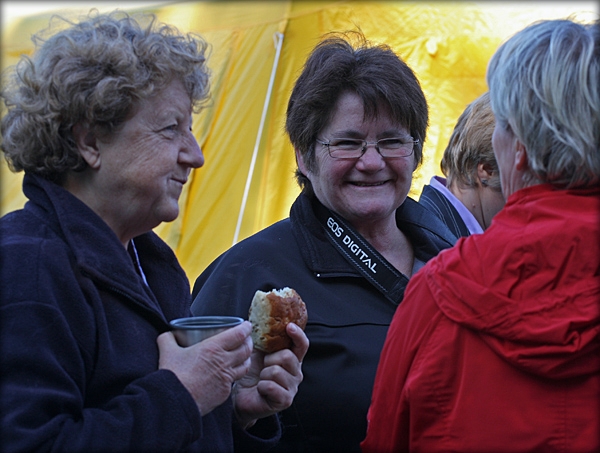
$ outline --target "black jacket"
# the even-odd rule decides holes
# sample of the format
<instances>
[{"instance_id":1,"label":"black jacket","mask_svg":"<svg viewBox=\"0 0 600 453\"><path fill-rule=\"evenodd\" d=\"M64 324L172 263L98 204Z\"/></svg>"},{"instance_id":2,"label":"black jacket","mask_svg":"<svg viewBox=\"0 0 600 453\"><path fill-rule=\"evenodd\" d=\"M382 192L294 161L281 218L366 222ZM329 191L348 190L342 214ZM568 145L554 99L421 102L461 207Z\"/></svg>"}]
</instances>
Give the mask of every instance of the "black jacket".
<instances>
[{"instance_id":1,"label":"black jacket","mask_svg":"<svg viewBox=\"0 0 600 453\"><path fill-rule=\"evenodd\" d=\"M464 221L456 209L445 196L433 187L424 184L419 200L419 204L420 204L442 219L451 231L458 237L465 237L471 235Z\"/></svg>"},{"instance_id":2,"label":"black jacket","mask_svg":"<svg viewBox=\"0 0 600 453\"><path fill-rule=\"evenodd\" d=\"M237 244L214 261L197 279L194 286L192 312L197 315L234 315L246 318L255 290L267 291L287 287L295 288L306 303L308 314L306 332L311 345L303 362L304 378L292 407L280 414L285 428L283 436L275 451L359 451L359 443L366 435L366 417L379 355L396 306L388 300L339 254L326 237L324 229L315 216L312 203L319 203L301 194L291 208L290 217L275 224ZM411 238L417 258L426 262L441 250L453 245L456 239L439 219L410 198L397 211L397 226Z\"/></svg>"},{"instance_id":3,"label":"black jacket","mask_svg":"<svg viewBox=\"0 0 600 453\"><path fill-rule=\"evenodd\" d=\"M0 360L1 398L0 449L4 452L18 451L119 452L231 451L238 440L251 448L266 448L277 440L278 427L274 416L261 423L272 438L270 443L244 433L232 417L231 399L202 418L191 395L171 370L158 370L157 335L168 329L168 320L190 315L190 290L188 281L173 252L156 234L149 232L134 239L148 287L136 272L132 260L112 230L92 210L63 188L38 177L25 175L24 191L29 200L23 209L8 214L0 220L1 291L0 296Z\"/></svg>"}]
</instances>

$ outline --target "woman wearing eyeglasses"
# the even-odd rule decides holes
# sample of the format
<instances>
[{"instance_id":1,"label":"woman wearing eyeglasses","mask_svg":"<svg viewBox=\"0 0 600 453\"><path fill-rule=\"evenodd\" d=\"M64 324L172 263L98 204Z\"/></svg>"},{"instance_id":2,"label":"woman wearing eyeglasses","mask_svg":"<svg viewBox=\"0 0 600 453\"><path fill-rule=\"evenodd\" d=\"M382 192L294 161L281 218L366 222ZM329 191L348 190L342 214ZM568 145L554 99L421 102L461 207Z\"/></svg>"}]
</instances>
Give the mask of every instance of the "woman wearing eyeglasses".
<instances>
[{"instance_id":1,"label":"woman wearing eyeglasses","mask_svg":"<svg viewBox=\"0 0 600 453\"><path fill-rule=\"evenodd\" d=\"M379 356L389 325L409 279L421 266L441 250L453 245L456 239L439 218L408 197L413 173L422 160L422 147L428 123L428 106L420 85L412 70L387 46L370 44L361 34L329 35L311 53L291 95L287 111L286 130L295 149L298 166L296 174L302 192L291 207L290 216L236 245L213 262L195 281L193 314L222 314L246 316L255 291L292 287L299 293L307 305L308 317L306 332L311 344L303 362L304 379L291 408L280 414L283 425L283 436L275 451L360 451L359 444L366 434L366 417Z\"/></svg>"}]
</instances>

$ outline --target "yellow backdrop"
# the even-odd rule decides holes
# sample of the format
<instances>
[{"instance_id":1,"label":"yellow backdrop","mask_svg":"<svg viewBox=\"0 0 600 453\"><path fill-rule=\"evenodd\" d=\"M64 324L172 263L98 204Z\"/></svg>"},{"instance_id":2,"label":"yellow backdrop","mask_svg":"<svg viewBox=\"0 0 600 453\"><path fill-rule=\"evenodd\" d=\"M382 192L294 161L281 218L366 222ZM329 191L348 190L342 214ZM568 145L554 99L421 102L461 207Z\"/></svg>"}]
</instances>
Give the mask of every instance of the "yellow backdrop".
<instances>
[{"instance_id":1,"label":"yellow backdrop","mask_svg":"<svg viewBox=\"0 0 600 453\"><path fill-rule=\"evenodd\" d=\"M360 28L371 41L389 43L417 73L430 105L430 126L424 148L424 164L415 174L411 195L415 198L432 175L439 174L439 161L456 120L467 104L486 90L485 73L488 59L503 40L529 23L539 19L563 17L578 11L591 11L593 3L549 2L517 3L415 2L291 1L255 1L175 2L144 10L156 13L160 21L175 24L180 30L198 32L213 46L209 64L212 70L212 104L194 119L193 130L205 154L205 166L194 171L180 201L181 211L177 221L159 226L156 230L174 249L191 281L216 257L234 243L285 217L299 190L293 177L295 163L293 150L284 133L285 111L289 94L308 54L323 33ZM49 13L21 19L2 32L2 67L14 64L20 54L32 52L30 35L48 24ZM26 202L21 192L21 174L11 174L1 160L1 214L21 207Z\"/></svg>"}]
</instances>

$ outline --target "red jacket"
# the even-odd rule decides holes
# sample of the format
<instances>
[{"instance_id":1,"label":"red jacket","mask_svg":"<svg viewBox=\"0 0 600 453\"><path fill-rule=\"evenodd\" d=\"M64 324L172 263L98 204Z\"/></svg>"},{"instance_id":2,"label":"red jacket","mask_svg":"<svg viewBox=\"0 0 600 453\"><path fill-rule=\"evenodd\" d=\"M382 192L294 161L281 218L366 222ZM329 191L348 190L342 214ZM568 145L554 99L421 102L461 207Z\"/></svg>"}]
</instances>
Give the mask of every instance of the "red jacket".
<instances>
[{"instance_id":1,"label":"red jacket","mask_svg":"<svg viewBox=\"0 0 600 453\"><path fill-rule=\"evenodd\" d=\"M396 312L382 352L369 411L367 436L361 445L364 452L380 453L394 451L429 452L600 452L600 188L574 191L554 190L548 185L537 185L514 193L485 233L460 239L456 246L440 253L410 280L404 300Z\"/></svg>"}]
</instances>

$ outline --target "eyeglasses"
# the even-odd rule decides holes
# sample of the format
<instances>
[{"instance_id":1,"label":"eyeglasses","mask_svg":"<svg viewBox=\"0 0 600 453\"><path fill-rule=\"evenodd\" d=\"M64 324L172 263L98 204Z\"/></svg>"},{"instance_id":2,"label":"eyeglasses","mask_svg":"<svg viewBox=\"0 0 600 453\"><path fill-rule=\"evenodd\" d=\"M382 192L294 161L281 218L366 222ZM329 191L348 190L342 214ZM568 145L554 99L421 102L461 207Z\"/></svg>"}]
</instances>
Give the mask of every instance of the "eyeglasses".
<instances>
[{"instance_id":1,"label":"eyeglasses","mask_svg":"<svg viewBox=\"0 0 600 453\"><path fill-rule=\"evenodd\" d=\"M367 142L366 140L346 138L338 138L330 140L327 143L317 138L317 142L328 148L328 152L332 158L343 159L356 159L361 157L366 151L369 145L373 145L380 155L384 158L393 158L406 157L411 155L413 151L414 145L419 143L419 140L408 140L404 138L393 137L381 139L376 142Z\"/></svg>"}]
</instances>

